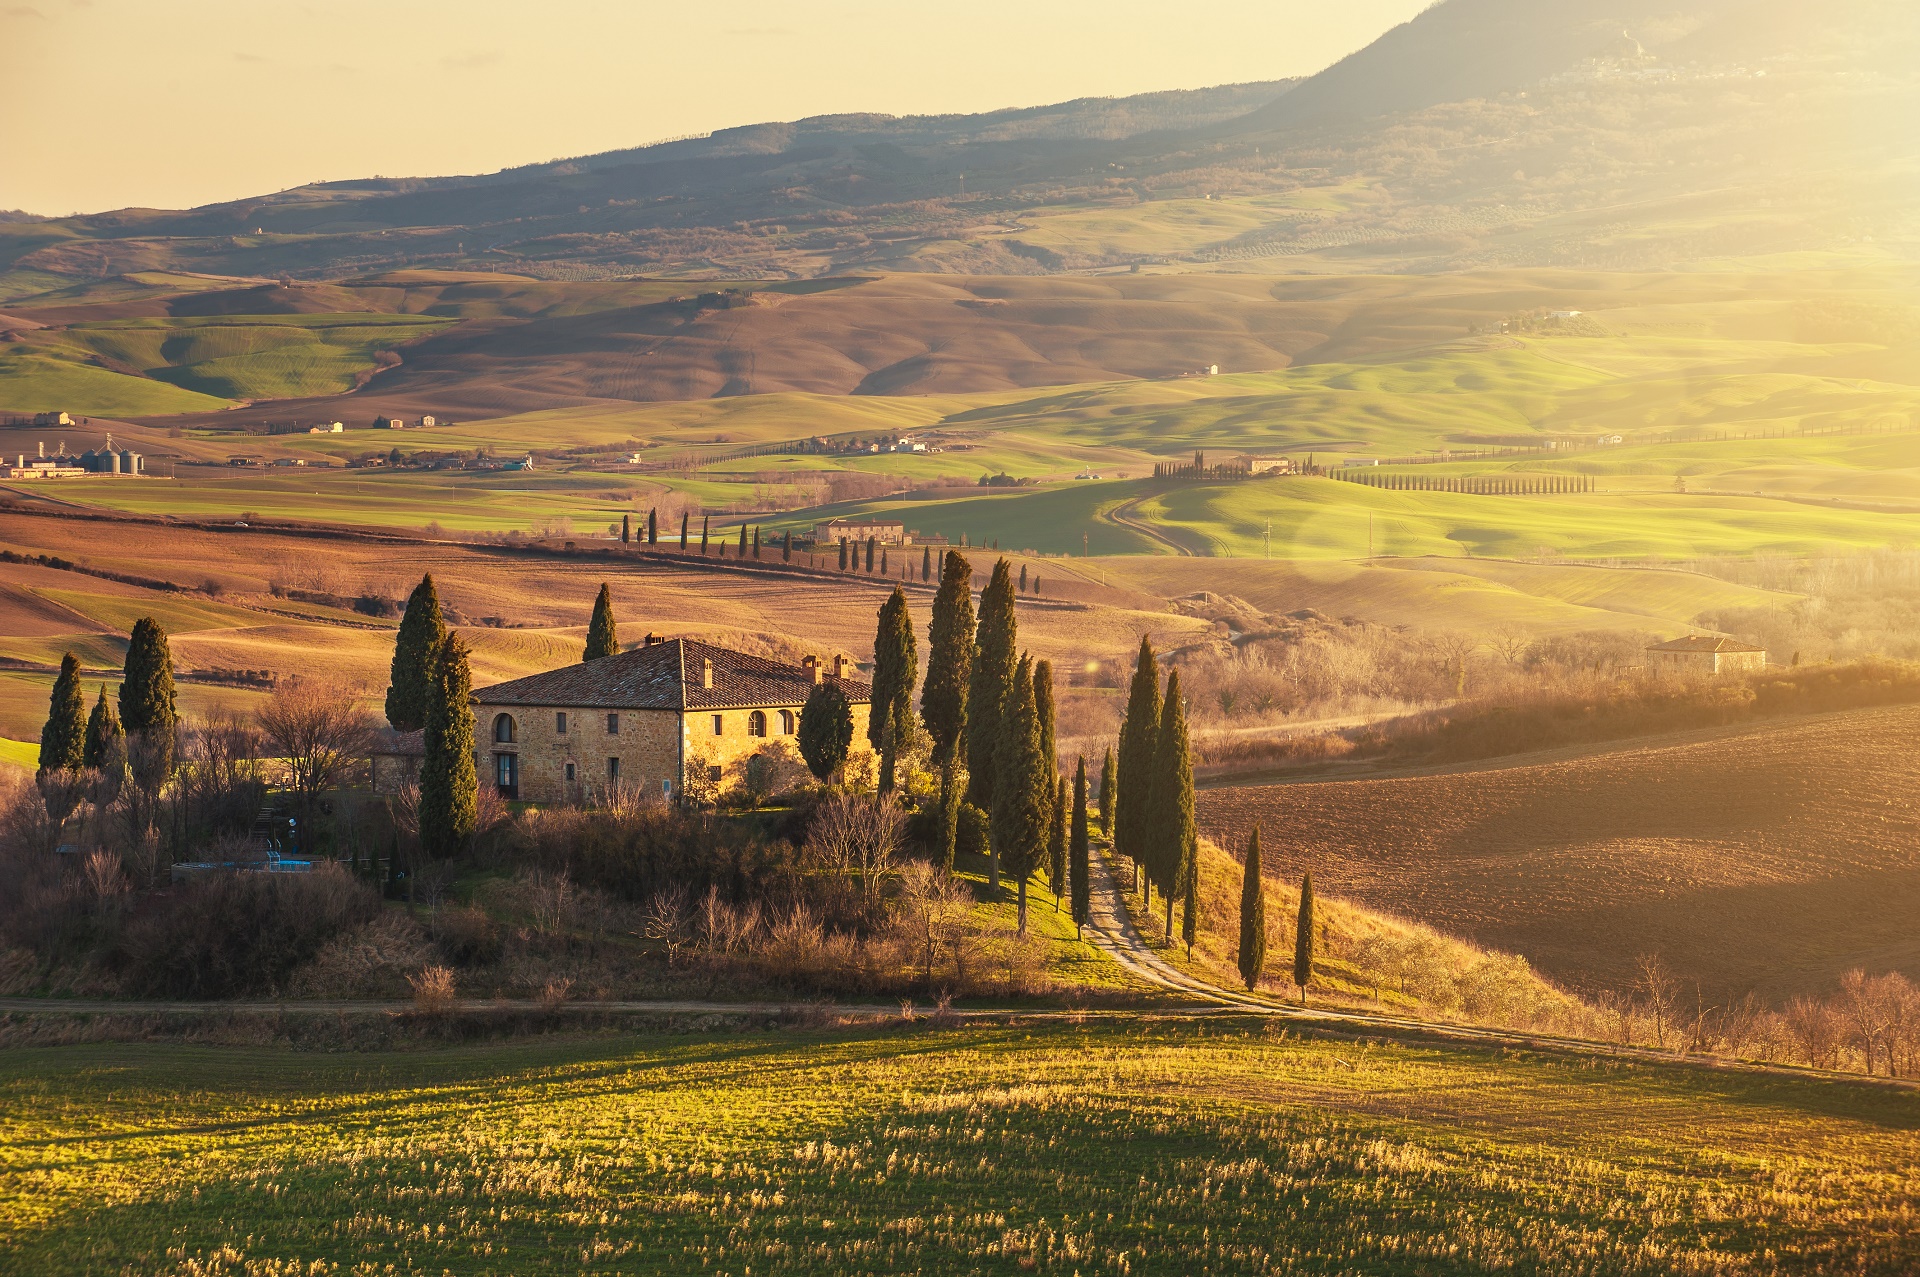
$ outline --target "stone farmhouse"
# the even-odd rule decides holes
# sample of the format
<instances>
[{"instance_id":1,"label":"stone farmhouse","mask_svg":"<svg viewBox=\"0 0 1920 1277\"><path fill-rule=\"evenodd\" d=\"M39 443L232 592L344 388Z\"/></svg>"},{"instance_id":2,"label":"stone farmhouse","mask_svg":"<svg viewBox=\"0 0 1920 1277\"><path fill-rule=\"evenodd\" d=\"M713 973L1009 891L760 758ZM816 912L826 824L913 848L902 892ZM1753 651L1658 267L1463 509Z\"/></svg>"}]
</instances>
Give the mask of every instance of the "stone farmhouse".
<instances>
[{"instance_id":1,"label":"stone farmhouse","mask_svg":"<svg viewBox=\"0 0 1920 1277\"><path fill-rule=\"evenodd\" d=\"M1767 662L1766 650L1724 636L1694 635L1657 644L1647 649L1649 669L1656 674L1709 675L1737 671L1765 669Z\"/></svg>"},{"instance_id":2,"label":"stone farmhouse","mask_svg":"<svg viewBox=\"0 0 1920 1277\"><path fill-rule=\"evenodd\" d=\"M855 755L865 750L871 686L854 679L843 657L829 667L811 656L801 665L792 665L692 640L649 637L641 647L474 691L477 772L481 783L494 785L505 798L541 802L575 801L617 785L676 797L694 766L707 769L707 779L724 789L738 782L748 760L764 751L791 757L801 710L816 683L835 681L852 705Z\"/></svg>"}]
</instances>

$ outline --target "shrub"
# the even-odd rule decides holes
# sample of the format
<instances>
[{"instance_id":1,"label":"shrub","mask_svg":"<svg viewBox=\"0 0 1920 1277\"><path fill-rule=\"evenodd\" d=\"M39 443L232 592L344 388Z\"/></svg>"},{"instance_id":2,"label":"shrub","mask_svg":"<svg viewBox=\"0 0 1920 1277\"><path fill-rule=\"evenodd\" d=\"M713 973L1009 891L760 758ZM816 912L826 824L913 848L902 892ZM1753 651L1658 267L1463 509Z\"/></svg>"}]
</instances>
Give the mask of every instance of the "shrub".
<instances>
[{"instance_id":1,"label":"shrub","mask_svg":"<svg viewBox=\"0 0 1920 1277\"><path fill-rule=\"evenodd\" d=\"M417 923L400 910L387 910L365 925L331 939L289 981L292 991L301 995L328 998L349 998L405 995L409 991L410 977L433 959L435 950Z\"/></svg>"},{"instance_id":2,"label":"shrub","mask_svg":"<svg viewBox=\"0 0 1920 1277\"><path fill-rule=\"evenodd\" d=\"M435 965L426 968L408 979L413 990L415 1010L424 1015L440 1015L452 1010L456 997L456 987L453 972L445 966Z\"/></svg>"},{"instance_id":3,"label":"shrub","mask_svg":"<svg viewBox=\"0 0 1920 1277\"><path fill-rule=\"evenodd\" d=\"M989 848L989 820L984 810L971 803L963 803L960 808L956 833L956 855L987 855Z\"/></svg>"},{"instance_id":4,"label":"shrub","mask_svg":"<svg viewBox=\"0 0 1920 1277\"><path fill-rule=\"evenodd\" d=\"M502 937L499 929L485 911L471 906L457 906L436 910L432 917L430 927L433 940L447 960L457 966L468 967L483 965L498 960L502 949Z\"/></svg>"},{"instance_id":5,"label":"shrub","mask_svg":"<svg viewBox=\"0 0 1920 1277\"><path fill-rule=\"evenodd\" d=\"M336 865L325 865L305 875L217 874L191 884L170 895L152 897L129 920L120 943L117 964L124 987L135 995L188 998L220 998L273 992L283 987L293 972L316 955L331 940L370 921L381 908L373 891Z\"/></svg>"}]
</instances>

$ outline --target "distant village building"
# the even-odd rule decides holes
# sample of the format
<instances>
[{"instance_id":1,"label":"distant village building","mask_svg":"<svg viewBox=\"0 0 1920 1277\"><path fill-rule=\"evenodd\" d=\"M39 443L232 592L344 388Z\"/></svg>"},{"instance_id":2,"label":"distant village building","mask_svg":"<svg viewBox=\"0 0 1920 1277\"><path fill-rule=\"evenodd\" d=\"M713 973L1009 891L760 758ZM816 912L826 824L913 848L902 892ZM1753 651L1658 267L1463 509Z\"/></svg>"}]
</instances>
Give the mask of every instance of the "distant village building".
<instances>
[{"instance_id":1,"label":"distant village building","mask_svg":"<svg viewBox=\"0 0 1920 1277\"><path fill-rule=\"evenodd\" d=\"M832 545L843 539L853 542L863 543L871 538L881 544L903 544L908 542L910 536L902 521L880 518L862 520L838 519L817 524L814 536L815 544Z\"/></svg>"},{"instance_id":2,"label":"distant village building","mask_svg":"<svg viewBox=\"0 0 1920 1277\"><path fill-rule=\"evenodd\" d=\"M423 415L420 419L419 425L424 428L432 427L437 424L437 418L433 415Z\"/></svg>"},{"instance_id":3,"label":"distant village building","mask_svg":"<svg viewBox=\"0 0 1920 1277\"><path fill-rule=\"evenodd\" d=\"M616 785L673 798L682 792L691 768L705 768L705 781L725 788L737 783L748 761L761 752L789 758L801 711L816 684L832 680L853 706L855 752L865 750L870 686L854 679L842 657L829 667L811 657L801 665L791 665L698 641L649 638L645 645L620 653L475 691L477 775L509 799L548 802L577 800ZM386 765L396 774L405 764L396 760Z\"/></svg>"},{"instance_id":4,"label":"distant village building","mask_svg":"<svg viewBox=\"0 0 1920 1277\"><path fill-rule=\"evenodd\" d=\"M1654 645L1647 649L1649 669L1656 673L1699 675L1764 669L1767 663L1765 650L1725 636L1694 635Z\"/></svg>"},{"instance_id":5,"label":"distant village building","mask_svg":"<svg viewBox=\"0 0 1920 1277\"><path fill-rule=\"evenodd\" d=\"M1267 473L1287 474L1292 472L1293 464L1290 457L1265 457L1245 456L1239 461L1247 470L1249 474L1257 475Z\"/></svg>"},{"instance_id":6,"label":"distant village building","mask_svg":"<svg viewBox=\"0 0 1920 1277\"><path fill-rule=\"evenodd\" d=\"M75 424L69 413L62 411L57 412L43 412L35 414L32 425L38 427L69 426Z\"/></svg>"}]
</instances>

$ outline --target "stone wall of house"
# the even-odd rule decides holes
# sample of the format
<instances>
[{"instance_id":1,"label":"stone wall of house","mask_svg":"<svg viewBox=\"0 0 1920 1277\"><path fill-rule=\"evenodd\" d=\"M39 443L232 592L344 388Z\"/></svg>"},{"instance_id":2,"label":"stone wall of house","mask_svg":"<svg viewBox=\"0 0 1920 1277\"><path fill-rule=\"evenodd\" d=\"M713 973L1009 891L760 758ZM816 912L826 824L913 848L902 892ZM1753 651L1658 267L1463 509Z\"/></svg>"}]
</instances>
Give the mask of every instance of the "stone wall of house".
<instances>
[{"instance_id":1,"label":"stone wall of house","mask_svg":"<svg viewBox=\"0 0 1920 1277\"><path fill-rule=\"evenodd\" d=\"M618 759L620 784L659 794L667 781L676 793L679 786L679 714L670 710L618 710L616 730L610 729L610 710L549 707L503 707L482 705L476 707L476 767L481 784L497 783L499 755L510 754L518 760L518 798L536 802L576 802L609 786L609 759ZM513 741L497 741L498 721L503 714L513 721ZM559 730L562 713L566 719L566 731Z\"/></svg>"},{"instance_id":2,"label":"stone wall of house","mask_svg":"<svg viewBox=\"0 0 1920 1277\"><path fill-rule=\"evenodd\" d=\"M742 783L748 761L763 752L775 763L776 774L790 774L799 757L797 750L797 728L802 706L798 705L757 709L765 718L765 736L752 734L752 709L689 711L686 716L686 755L689 765L720 769L717 776L709 776L723 792ZM850 754L856 756L871 749L866 737L869 706L861 702L851 705L855 737ZM782 711L791 716L791 723L782 720Z\"/></svg>"},{"instance_id":3,"label":"stone wall of house","mask_svg":"<svg viewBox=\"0 0 1920 1277\"><path fill-rule=\"evenodd\" d=\"M390 796L397 794L409 784L417 784L423 759L421 755L393 754L374 754L371 760L371 782L375 795Z\"/></svg>"}]
</instances>

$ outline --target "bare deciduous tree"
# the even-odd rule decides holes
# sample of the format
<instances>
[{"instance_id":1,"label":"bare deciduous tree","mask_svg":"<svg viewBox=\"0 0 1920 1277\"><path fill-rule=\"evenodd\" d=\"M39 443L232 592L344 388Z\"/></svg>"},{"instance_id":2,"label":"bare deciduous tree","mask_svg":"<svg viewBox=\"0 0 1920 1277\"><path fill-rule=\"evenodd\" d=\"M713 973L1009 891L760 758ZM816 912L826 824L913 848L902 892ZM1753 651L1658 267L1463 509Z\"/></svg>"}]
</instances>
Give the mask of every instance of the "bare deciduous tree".
<instances>
[{"instance_id":1,"label":"bare deciduous tree","mask_svg":"<svg viewBox=\"0 0 1920 1277\"><path fill-rule=\"evenodd\" d=\"M369 752L375 727L372 716L355 704L354 699L310 679L284 681L255 716L268 746L287 768L288 783L301 814L303 830L311 821L319 794L340 784Z\"/></svg>"},{"instance_id":2,"label":"bare deciduous tree","mask_svg":"<svg viewBox=\"0 0 1920 1277\"><path fill-rule=\"evenodd\" d=\"M821 866L857 878L864 893L871 895L878 877L887 870L903 841L906 816L895 803L842 793L819 806L809 827L805 851Z\"/></svg>"}]
</instances>

